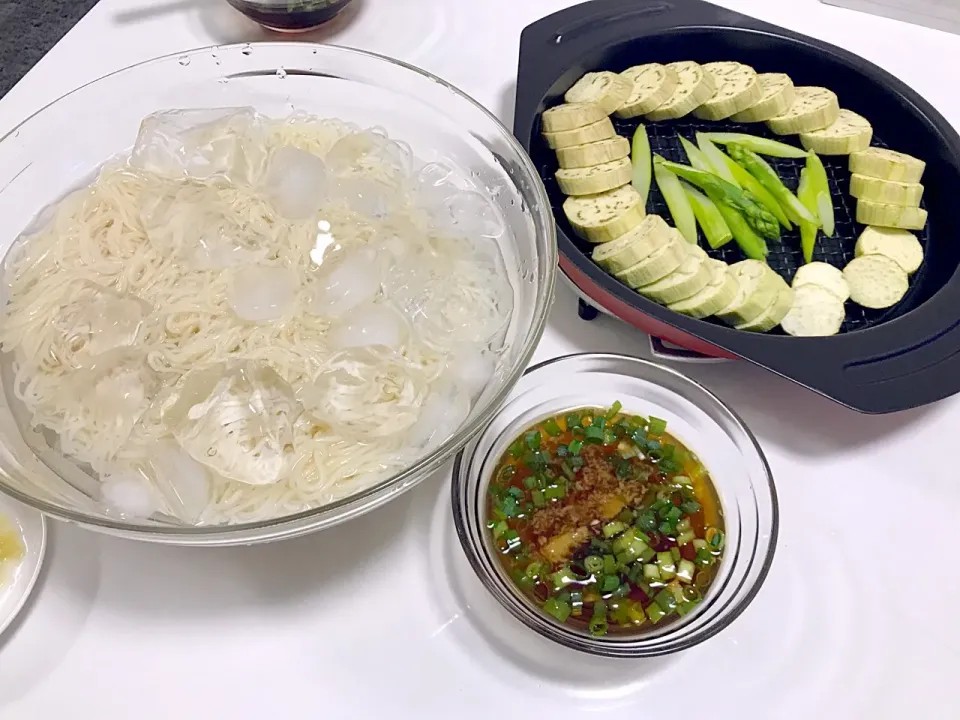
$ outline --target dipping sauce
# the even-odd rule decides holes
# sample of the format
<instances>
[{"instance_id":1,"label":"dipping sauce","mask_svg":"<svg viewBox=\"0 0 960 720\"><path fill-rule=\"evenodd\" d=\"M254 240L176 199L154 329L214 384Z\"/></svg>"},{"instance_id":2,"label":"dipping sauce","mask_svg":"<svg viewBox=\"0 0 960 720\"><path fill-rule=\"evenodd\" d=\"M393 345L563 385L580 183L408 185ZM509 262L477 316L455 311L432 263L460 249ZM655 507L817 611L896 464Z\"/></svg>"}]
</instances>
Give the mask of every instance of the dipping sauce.
<instances>
[{"instance_id":1,"label":"dipping sauce","mask_svg":"<svg viewBox=\"0 0 960 720\"><path fill-rule=\"evenodd\" d=\"M22 538L16 526L0 513L0 586L3 585L9 569L17 565L22 559L25 551Z\"/></svg>"},{"instance_id":2,"label":"dipping sauce","mask_svg":"<svg viewBox=\"0 0 960 720\"><path fill-rule=\"evenodd\" d=\"M703 598L714 579L724 548L724 525L719 501L706 468L690 450L667 432L666 421L625 414L618 402L608 409L585 408L546 419L519 436L500 459L487 492L487 522L503 566L518 588L555 620L596 636L638 634L674 621L692 611Z\"/></svg>"}]
</instances>

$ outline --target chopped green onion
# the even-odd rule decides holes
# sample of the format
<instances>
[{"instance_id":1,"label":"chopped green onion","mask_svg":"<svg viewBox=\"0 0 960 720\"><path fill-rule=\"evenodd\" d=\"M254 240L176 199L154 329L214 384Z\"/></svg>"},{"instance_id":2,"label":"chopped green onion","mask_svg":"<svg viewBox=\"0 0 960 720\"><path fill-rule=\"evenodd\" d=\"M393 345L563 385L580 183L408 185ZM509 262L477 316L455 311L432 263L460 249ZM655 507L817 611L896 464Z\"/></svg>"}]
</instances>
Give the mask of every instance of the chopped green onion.
<instances>
[{"instance_id":1,"label":"chopped green onion","mask_svg":"<svg viewBox=\"0 0 960 720\"><path fill-rule=\"evenodd\" d=\"M666 519L673 524L676 524L682 517L682 512L679 507L673 506L669 509L666 515Z\"/></svg>"},{"instance_id":2,"label":"chopped green onion","mask_svg":"<svg viewBox=\"0 0 960 720\"><path fill-rule=\"evenodd\" d=\"M690 586L686 586L682 588L682 596L686 602L699 601L702 597L701 593L696 587Z\"/></svg>"},{"instance_id":3,"label":"chopped green onion","mask_svg":"<svg viewBox=\"0 0 960 720\"><path fill-rule=\"evenodd\" d=\"M548 598L544 604L544 611L552 616L562 623L568 619L571 613L571 609L568 603L561 601L556 598Z\"/></svg>"},{"instance_id":4,"label":"chopped green onion","mask_svg":"<svg viewBox=\"0 0 960 720\"><path fill-rule=\"evenodd\" d=\"M602 557L594 555L586 557L583 562L586 571L592 574L597 574L603 571L604 565L604 561Z\"/></svg>"},{"instance_id":5,"label":"chopped green onion","mask_svg":"<svg viewBox=\"0 0 960 720\"><path fill-rule=\"evenodd\" d=\"M654 603L667 613L674 611L679 603L674 593L668 588L664 588L654 597Z\"/></svg>"},{"instance_id":6,"label":"chopped green onion","mask_svg":"<svg viewBox=\"0 0 960 720\"><path fill-rule=\"evenodd\" d=\"M519 500L524 497L524 492L519 488L515 486L511 486L506 492L515 499Z\"/></svg>"},{"instance_id":7,"label":"chopped green onion","mask_svg":"<svg viewBox=\"0 0 960 720\"><path fill-rule=\"evenodd\" d=\"M611 538L621 533L626 529L626 525L621 522L615 521L605 524L603 527L603 533L605 538Z\"/></svg>"},{"instance_id":8,"label":"chopped green onion","mask_svg":"<svg viewBox=\"0 0 960 720\"><path fill-rule=\"evenodd\" d=\"M680 547L674 547L670 548L669 552L670 552L672 556L675 563L680 561L681 557L682 557L679 548Z\"/></svg>"},{"instance_id":9,"label":"chopped green onion","mask_svg":"<svg viewBox=\"0 0 960 720\"><path fill-rule=\"evenodd\" d=\"M671 535L674 531L674 526L668 521L663 521L658 528L659 532L664 535Z\"/></svg>"},{"instance_id":10,"label":"chopped green onion","mask_svg":"<svg viewBox=\"0 0 960 720\"><path fill-rule=\"evenodd\" d=\"M649 434L661 435L667 430L667 421L651 416L649 419Z\"/></svg>"},{"instance_id":11,"label":"chopped green onion","mask_svg":"<svg viewBox=\"0 0 960 720\"><path fill-rule=\"evenodd\" d=\"M569 454L569 450L567 445L561 444L556 447L555 453L557 457L564 458Z\"/></svg>"},{"instance_id":12,"label":"chopped green onion","mask_svg":"<svg viewBox=\"0 0 960 720\"><path fill-rule=\"evenodd\" d=\"M685 532L691 529L691 526L689 518L684 518L677 523L676 528L679 532Z\"/></svg>"},{"instance_id":13,"label":"chopped green onion","mask_svg":"<svg viewBox=\"0 0 960 720\"><path fill-rule=\"evenodd\" d=\"M614 575L605 575L600 584L602 592L611 592L615 590L621 585L618 577Z\"/></svg>"},{"instance_id":14,"label":"chopped green onion","mask_svg":"<svg viewBox=\"0 0 960 720\"><path fill-rule=\"evenodd\" d=\"M554 588L559 590L569 585L577 582L576 578L569 569L565 567L551 575L551 581Z\"/></svg>"},{"instance_id":15,"label":"chopped green onion","mask_svg":"<svg viewBox=\"0 0 960 720\"><path fill-rule=\"evenodd\" d=\"M648 547L640 554L639 559L642 563L647 563L655 557L656 553L652 548Z\"/></svg>"},{"instance_id":16,"label":"chopped green onion","mask_svg":"<svg viewBox=\"0 0 960 720\"><path fill-rule=\"evenodd\" d=\"M524 442L530 450L536 450L540 448L541 440L541 433L537 430L527 433L524 438Z\"/></svg>"},{"instance_id":17,"label":"chopped green onion","mask_svg":"<svg viewBox=\"0 0 960 720\"><path fill-rule=\"evenodd\" d=\"M627 620L635 625L642 625L647 621L647 617L644 611L642 604L638 602L627 605Z\"/></svg>"},{"instance_id":18,"label":"chopped green onion","mask_svg":"<svg viewBox=\"0 0 960 720\"><path fill-rule=\"evenodd\" d=\"M504 535L510 529L506 521L501 521L495 525L493 532L495 539L498 539Z\"/></svg>"},{"instance_id":19,"label":"chopped green onion","mask_svg":"<svg viewBox=\"0 0 960 720\"><path fill-rule=\"evenodd\" d=\"M696 567L693 562L683 559L680 562L677 568L677 577L681 582L688 583L693 582L693 579L696 572Z\"/></svg>"},{"instance_id":20,"label":"chopped green onion","mask_svg":"<svg viewBox=\"0 0 960 720\"><path fill-rule=\"evenodd\" d=\"M674 578L676 574L676 568L673 556L670 552L659 552L657 555L657 562L660 572L661 580L668 581Z\"/></svg>"},{"instance_id":21,"label":"chopped green onion","mask_svg":"<svg viewBox=\"0 0 960 720\"><path fill-rule=\"evenodd\" d=\"M564 486L560 485L556 485L545 488L544 495L547 500L555 500L564 498L566 495L566 490Z\"/></svg>"},{"instance_id":22,"label":"chopped green onion","mask_svg":"<svg viewBox=\"0 0 960 720\"><path fill-rule=\"evenodd\" d=\"M636 445L640 448L646 447L647 439L647 431L642 428L635 431L631 436L631 438Z\"/></svg>"},{"instance_id":23,"label":"chopped green onion","mask_svg":"<svg viewBox=\"0 0 960 720\"><path fill-rule=\"evenodd\" d=\"M710 574L706 571L699 571L695 577L695 585L700 588L704 588L708 586L711 580Z\"/></svg>"},{"instance_id":24,"label":"chopped green onion","mask_svg":"<svg viewBox=\"0 0 960 720\"><path fill-rule=\"evenodd\" d=\"M594 425L588 426L585 431L585 438L589 441L602 442L604 438L604 431L600 428Z\"/></svg>"},{"instance_id":25,"label":"chopped green onion","mask_svg":"<svg viewBox=\"0 0 960 720\"><path fill-rule=\"evenodd\" d=\"M699 566L704 567L708 567L714 563L715 559L713 555L709 550L703 549L698 549L694 562Z\"/></svg>"},{"instance_id":26,"label":"chopped green onion","mask_svg":"<svg viewBox=\"0 0 960 720\"><path fill-rule=\"evenodd\" d=\"M536 476L531 475L523 479L523 483L526 488L531 490L535 489L538 485L538 481Z\"/></svg>"},{"instance_id":27,"label":"chopped green onion","mask_svg":"<svg viewBox=\"0 0 960 720\"><path fill-rule=\"evenodd\" d=\"M579 591L574 591L570 593L570 603L574 615L580 615L583 602L583 594Z\"/></svg>"},{"instance_id":28,"label":"chopped green onion","mask_svg":"<svg viewBox=\"0 0 960 720\"><path fill-rule=\"evenodd\" d=\"M552 437L556 437L562 434L562 430L557 422L554 418L550 418L543 423L544 430Z\"/></svg>"},{"instance_id":29,"label":"chopped green onion","mask_svg":"<svg viewBox=\"0 0 960 720\"><path fill-rule=\"evenodd\" d=\"M646 609L646 613L648 617L653 624L657 624L661 620L668 614L660 606L655 603L651 603Z\"/></svg>"},{"instance_id":30,"label":"chopped green onion","mask_svg":"<svg viewBox=\"0 0 960 720\"><path fill-rule=\"evenodd\" d=\"M616 569L617 565L616 558L612 555L606 553L603 557L603 572L607 574L612 574Z\"/></svg>"},{"instance_id":31,"label":"chopped green onion","mask_svg":"<svg viewBox=\"0 0 960 720\"><path fill-rule=\"evenodd\" d=\"M579 455L583 445L582 441L578 439L575 439L569 443L568 448L571 454L575 456Z\"/></svg>"},{"instance_id":32,"label":"chopped green onion","mask_svg":"<svg viewBox=\"0 0 960 720\"><path fill-rule=\"evenodd\" d=\"M589 623L588 628L590 633L595 636L602 636L606 634L608 630L608 624L605 618L594 616Z\"/></svg>"},{"instance_id":33,"label":"chopped green onion","mask_svg":"<svg viewBox=\"0 0 960 720\"><path fill-rule=\"evenodd\" d=\"M651 184L651 153L648 135L644 124L639 124L634 133L631 145L632 171L632 184L641 197L641 202L646 206Z\"/></svg>"},{"instance_id":34,"label":"chopped green onion","mask_svg":"<svg viewBox=\"0 0 960 720\"><path fill-rule=\"evenodd\" d=\"M516 473L516 467L512 465L507 465L502 467L498 474L498 480L505 483L506 482L513 478Z\"/></svg>"},{"instance_id":35,"label":"chopped green onion","mask_svg":"<svg viewBox=\"0 0 960 720\"><path fill-rule=\"evenodd\" d=\"M577 413L571 413L567 414L565 420L568 430L572 430L573 428L581 426L581 415Z\"/></svg>"},{"instance_id":36,"label":"chopped green onion","mask_svg":"<svg viewBox=\"0 0 960 720\"><path fill-rule=\"evenodd\" d=\"M661 580L660 570L655 564L647 564L643 566L644 578L649 582L660 582Z\"/></svg>"},{"instance_id":37,"label":"chopped green onion","mask_svg":"<svg viewBox=\"0 0 960 720\"><path fill-rule=\"evenodd\" d=\"M538 562L531 562L527 567L525 571L526 577L533 579L537 579L542 575L544 571L544 567L542 563Z\"/></svg>"},{"instance_id":38,"label":"chopped green onion","mask_svg":"<svg viewBox=\"0 0 960 720\"><path fill-rule=\"evenodd\" d=\"M700 511L701 505L695 501L692 500L681 503L680 508L683 513L687 515L692 515Z\"/></svg>"},{"instance_id":39,"label":"chopped green onion","mask_svg":"<svg viewBox=\"0 0 960 720\"><path fill-rule=\"evenodd\" d=\"M539 508L545 506L546 500L544 492L540 490L534 490L531 494L533 503L535 507Z\"/></svg>"},{"instance_id":40,"label":"chopped green onion","mask_svg":"<svg viewBox=\"0 0 960 720\"><path fill-rule=\"evenodd\" d=\"M645 510L637 519L637 525L642 531L651 532L657 529L658 522L655 513L649 510Z\"/></svg>"},{"instance_id":41,"label":"chopped green onion","mask_svg":"<svg viewBox=\"0 0 960 720\"><path fill-rule=\"evenodd\" d=\"M677 537L677 541L678 545L682 546L687 544L691 542L696 538L695 533L692 529L690 530L682 531L680 535Z\"/></svg>"},{"instance_id":42,"label":"chopped green onion","mask_svg":"<svg viewBox=\"0 0 960 720\"><path fill-rule=\"evenodd\" d=\"M680 617L684 616L690 612L698 605L699 601L690 601L679 604L677 607L677 612Z\"/></svg>"},{"instance_id":43,"label":"chopped green onion","mask_svg":"<svg viewBox=\"0 0 960 720\"><path fill-rule=\"evenodd\" d=\"M616 433L611 430L607 429L603 431L603 445L611 445L615 443L618 439Z\"/></svg>"},{"instance_id":44,"label":"chopped green onion","mask_svg":"<svg viewBox=\"0 0 960 720\"><path fill-rule=\"evenodd\" d=\"M516 499L511 496L507 496L500 502L500 508L506 517L515 517L518 513L519 507Z\"/></svg>"},{"instance_id":45,"label":"chopped green onion","mask_svg":"<svg viewBox=\"0 0 960 720\"><path fill-rule=\"evenodd\" d=\"M694 539L693 544L694 548L699 551L700 549L707 550L708 546L706 540L700 539Z\"/></svg>"},{"instance_id":46,"label":"chopped green onion","mask_svg":"<svg viewBox=\"0 0 960 720\"><path fill-rule=\"evenodd\" d=\"M573 481L575 478L575 472L569 463L565 459L561 464L561 470L568 480Z\"/></svg>"},{"instance_id":47,"label":"chopped green onion","mask_svg":"<svg viewBox=\"0 0 960 720\"><path fill-rule=\"evenodd\" d=\"M722 549L724 542L724 536L722 532L715 528L708 528L704 537L709 545L716 550Z\"/></svg>"},{"instance_id":48,"label":"chopped green onion","mask_svg":"<svg viewBox=\"0 0 960 720\"><path fill-rule=\"evenodd\" d=\"M522 457L525 451L523 440L519 439L514 443L511 446L509 451L511 456L515 459Z\"/></svg>"},{"instance_id":49,"label":"chopped green onion","mask_svg":"<svg viewBox=\"0 0 960 720\"><path fill-rule=\"evenodd\" d=\"M605 418L609 421L613 420L623 407L620 401L615 401L611 407L606 414Z\"/></svg>"},{"instance_id":50,"label":"chopped green onion","mask_svg":"<svg viewBox=\"0 0 960 720\"><path fill-rule=\"evenodd\" d=\"M693 485L692 479L687 476L683 475L677 475L672 478L672 482L678 485L689 486Z\"/></svg>"}]
</instances>

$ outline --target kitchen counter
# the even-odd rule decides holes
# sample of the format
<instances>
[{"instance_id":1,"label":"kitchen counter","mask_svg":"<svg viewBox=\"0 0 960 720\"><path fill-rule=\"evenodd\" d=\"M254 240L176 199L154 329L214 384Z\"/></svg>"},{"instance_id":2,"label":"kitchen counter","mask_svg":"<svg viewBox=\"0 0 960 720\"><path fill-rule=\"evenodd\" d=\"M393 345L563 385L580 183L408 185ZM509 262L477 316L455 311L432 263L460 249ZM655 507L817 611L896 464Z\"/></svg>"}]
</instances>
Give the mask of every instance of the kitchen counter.
<instances>
[{"instance_id":1,"label":"kitchen counter","mask_svg":"<svg viewBox=\"0 0 960 720\"><path fill-rule=\"evenodd\" d=\"M693 712L718 720L944 718L960 716L952 684L960 672L960 627L952 610L960 604L960 577L950 561L960 510L960 483L947 459L960 425L960 398L893 416L862 417L742 361L678 366L730 403L756 433L771 463L780 496L781 536L772 572L756 601L729 629L694 650L661 661L602 663L540 642L499 609L470 575L451 526L446 472L387 506L342 527L297 540L250 548L192 549L153 546L108 538L54 523L47 568L30 608L0 643L0 717L4 720L222 718L439 718L552 717L565 710L610 711L633 719ZM442 76L484 103L511 125L519 33L525 25L570 3L557 0L487 0L479 4L441 0L364 0L329 26L302 39L350 45L393 56ZM0 134L64 92L124 65L197 46L262 39L269 36L218 0L102 0L0 102ZM724 0L721 4L842 46L875 62L916 88L956 125L960 125L960 100L952 75L960 56L960 37L803 0ZM609 317L586 323L577 318L575 296L562 284L536 360L576 351L613 351L648 356L647 338ZM700 709L672 705L693 694Z\"/></svg>"}]
</instances>

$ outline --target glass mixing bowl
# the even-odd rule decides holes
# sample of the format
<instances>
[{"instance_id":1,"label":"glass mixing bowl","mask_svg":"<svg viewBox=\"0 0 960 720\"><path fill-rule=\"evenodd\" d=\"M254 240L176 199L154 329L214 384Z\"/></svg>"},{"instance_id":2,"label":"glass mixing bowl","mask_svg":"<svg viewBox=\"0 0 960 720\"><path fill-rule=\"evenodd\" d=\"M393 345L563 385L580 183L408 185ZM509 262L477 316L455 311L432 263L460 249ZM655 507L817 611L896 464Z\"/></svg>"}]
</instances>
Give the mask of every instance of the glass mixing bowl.
<instances>
[{"instance_id":1,"label":"glass mixing bowl","mask_svg":"<svg viewBox=\"0 0 960 720\"><path fill-rule=\"evenodd\" d=\"M361 51L327 45L266 43L204 48L131 66L78 88L34 114L0 140L0 255L4 253L42 208L87 181L104 161L131 148L143 117L161 109L251 106L270 117L284 117L295 111L354 122L362 127L382 126L391 137L408 142L421 162L444 162L495 203L509 232L499 240L514 291L514 313L506 336L509 344L498 371L456 433L404 472L352 496L315 509L262 522L219 526L185 526L159 520L118 520L95 499L96 482L63 457L40 458L25 441L13 416L17 403L5 385L0 402L0 490L52 516L114 535L173 544L212 545L245 544L293 536L337 524L384 504L437 470L485 425L522 373L542 334L553 293L557 255L553 220L546 194L533 165L511 133L484 107L441 79L401 62Z\"/></svg>"},{"instance_id":2,"label":"glass mixing bowl","mask_svg":"<svg viewBox=\"0 0 960 720\"><path fill-rule=\"evenodd\" d=\"M772 563L778 535L779 510L770 468L754 436L734 412L703 386L673 370L644 360L615 354L580 354L554 359L531 368L516 385L489 425L457 456L451 489L454 523L468 561L487 590L520 622L548 639L585 653L609 657L654 657L690 648L724 629L745 610L762 586ZM525 430L547 418L583 407L609 407L619 400L627 413L666 419L669 432L700 458L709 473L721 503L724 518L725 548L716 578L698 607L678 621L651 628L643 633L594 637L571 626L558 623L530 600L505 572L487 524L486 494L492 474L507 447Z\"/></svg>"}]
</instances>

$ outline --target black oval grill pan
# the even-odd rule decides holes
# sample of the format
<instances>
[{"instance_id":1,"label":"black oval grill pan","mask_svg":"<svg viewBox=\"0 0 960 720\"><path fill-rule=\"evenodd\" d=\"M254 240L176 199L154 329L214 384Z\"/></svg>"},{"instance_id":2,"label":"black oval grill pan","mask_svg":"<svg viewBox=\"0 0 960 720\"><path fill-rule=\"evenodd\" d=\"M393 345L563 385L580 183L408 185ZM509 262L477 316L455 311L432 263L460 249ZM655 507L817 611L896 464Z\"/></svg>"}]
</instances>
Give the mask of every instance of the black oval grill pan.
<instances>
[{"instance_id":1,"label":"black oval grill pan","mask_svg":"<svg viewBox=\"0 0 960 720\"><path fill-rule=\"evenodd\" d=\"M554 14L526 28L521 39L514 132L537 165L554 206L561 254L579 270L598 293L630 306L689 335L765 367L863 413L886 413L926 404L960 391L960 281L955 278L960 258L960 213L953 212L955 188L960 187L960 138L945 119L916 93L885 71L844 50L698 0L596 0ZM824 85L838 94L842 106L866 116L875 128L874 144L906 152L927 161L924 202L931 215L926 229L919 235L925 251L925 263L912 279L908 295L896 307L877 312L849 303L842 334L827 338L792 338L779 333L756 334L737 331L722 324L683 317L644 298L597 267L589 258L589 247L572 233L560 207L564 199L555 182L556 158L540 136L539 113L562 100L563 92L584 73L593 70L621 71L639 63L681 61L739 60L761 72L786 72L797 85ZM822 157L831 181L838 230L833 238L820 237L814 258L842 268L853 256L855 240L863 228L854 221L855 200L850 197L847 158ZM672 160L688 162L676 134L693 139L697 131L740 131L774 137L764 125L701 121L692 118L647 124L652 150ZM797 231L784 233L781 243L770 242L769 264L789 281L802 262ZM801 161L777 160L772 163L790 188L796 190ZM660 194L653 188L647 210L671 219ZM733 242L713 255L731 263L743 258ZM613 120L619 133L630 138L637 121Z\"/></svg>"}]
</instances>

